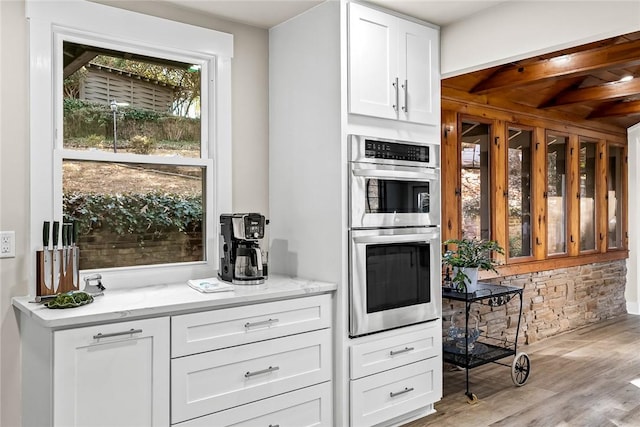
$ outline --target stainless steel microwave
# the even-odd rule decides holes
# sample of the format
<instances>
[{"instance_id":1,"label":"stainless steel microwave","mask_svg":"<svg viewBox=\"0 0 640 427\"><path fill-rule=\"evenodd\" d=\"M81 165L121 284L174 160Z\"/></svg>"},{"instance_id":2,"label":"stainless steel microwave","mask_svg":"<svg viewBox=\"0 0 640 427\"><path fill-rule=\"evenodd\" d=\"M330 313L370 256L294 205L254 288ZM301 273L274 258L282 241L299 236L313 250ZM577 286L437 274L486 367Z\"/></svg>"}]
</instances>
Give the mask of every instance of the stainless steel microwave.
<instances>
[{"instance_id":1,"label":"stainless steel microwave","mask_svg":"<svg viewBox=\"0 0 640 427\"><path fill-rule=\"evenodd\" d=\"M421 226L439 226L441 221L440 206L440 187L439 146L434 144L416 144L351 135L350 139L349 186L349 206L350 228Z\"/></svg>"}]
</instances>

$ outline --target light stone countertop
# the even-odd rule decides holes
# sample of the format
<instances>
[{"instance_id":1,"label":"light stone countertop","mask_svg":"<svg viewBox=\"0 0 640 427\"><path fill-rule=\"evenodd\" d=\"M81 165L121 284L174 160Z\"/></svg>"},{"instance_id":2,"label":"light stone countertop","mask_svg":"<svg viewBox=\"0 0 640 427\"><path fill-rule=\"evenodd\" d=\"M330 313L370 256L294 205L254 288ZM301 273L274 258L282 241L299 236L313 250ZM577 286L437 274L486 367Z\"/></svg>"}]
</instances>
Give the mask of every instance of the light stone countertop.
<instances>
[{"instance_id":1,"label":"light stone countertop","mask_svg":"<svg viewBox=\"0 0 640 427\"><path fill-rule=\"evenodd\" d=\"M83 326L92 324L113 322L145 317L153 317L209 310L232 306L244 305L332 292L338 287L331 283L273 275L262 285L235 285L232 291L209 293L203 293L191 288L185 283L151 286L128 289L105 290L105 295L95 297L94 302L80 307L65 309L50 309L41 304L32 303L34 296L13 297L13 305L28 317L42 326L54 329Z\"/></svg>"}]
</instances>

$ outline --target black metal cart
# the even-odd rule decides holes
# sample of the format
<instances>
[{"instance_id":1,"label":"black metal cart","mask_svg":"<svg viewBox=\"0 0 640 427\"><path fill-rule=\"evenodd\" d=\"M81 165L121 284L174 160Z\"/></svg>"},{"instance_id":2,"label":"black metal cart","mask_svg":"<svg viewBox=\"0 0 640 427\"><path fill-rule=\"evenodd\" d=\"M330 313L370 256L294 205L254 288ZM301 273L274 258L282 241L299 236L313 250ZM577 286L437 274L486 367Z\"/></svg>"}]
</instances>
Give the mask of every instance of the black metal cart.
<instances>
[{"instance_id":1,"label":"black metal cart","mask_svg":"<svg viewBox=\"0 0 640 427\"><path fill-rule=\"evenodd\" d=\"M527 354L522 352L517 353L517 343L523 304L523 289L509 286L495 285L479 282L476 286L467 288L465 293L452 288L443 287L442 294L444 299L465 302L464 317L464 324L457 328L452 325L447 335L443 340L443 361L465 369L466 373L466 395L469 403L475 403L479 398L469 390L469 369L483 365L491 362L511 367L511 374L512 380L517 387L525 384L530 374L530 360ZM472 304L483 304L495 307L506 305L516 294L520 300L520 307L515 338L512 342L503 337L492 337L487 334L480 336L479 328L470 327L470 311ZM510 356L514 356L513 361L510 365L499 361Z\"/></svg>"}]
</instances>

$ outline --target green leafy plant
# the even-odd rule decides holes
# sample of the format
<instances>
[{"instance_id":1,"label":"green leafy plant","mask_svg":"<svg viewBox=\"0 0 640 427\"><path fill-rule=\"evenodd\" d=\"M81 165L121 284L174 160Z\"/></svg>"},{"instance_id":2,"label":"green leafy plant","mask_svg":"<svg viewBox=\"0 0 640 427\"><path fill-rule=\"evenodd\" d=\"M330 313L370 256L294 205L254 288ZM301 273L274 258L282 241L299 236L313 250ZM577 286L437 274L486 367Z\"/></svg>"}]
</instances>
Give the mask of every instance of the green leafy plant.
<instances>
[{"instance_id":1,"label":"green leafy plant","mask_svg":"<svg viewBox=\"0 0 640 427\"><path fill-rule=\"evenodd\" d=\"M499 264L498 260L493 257L493 253L504 254L504 249L495 241L472 239L451 239L444 242L446 249L444 252L442 260L443 264L456 268L456 272L452 280L458 290L464 290L469 279L468 275L461 269L465 268L477 268L480 270L490 270L497 273L496 268ZM454 245L454 249L449 247Z\"/></svg>"},{"instance_id":2,"label":"green leafy plant","mask_svg":"<svg viewBox=\"0 0 640 427\"><path fill-rule=\"evenodd\" d=\"M66 221L73 221L78 223L80 235L87 235L98 229L109 230L120 235L125 235L129 234L142 235L149 233L159 234L164 232L177 231L184 233L201 230L203 217L202 204L201 200L198 196L191 197L182 195L161 193L132 194L95 194L72 193L63 195L63 207Z\"/></svg>"}]
</instances>

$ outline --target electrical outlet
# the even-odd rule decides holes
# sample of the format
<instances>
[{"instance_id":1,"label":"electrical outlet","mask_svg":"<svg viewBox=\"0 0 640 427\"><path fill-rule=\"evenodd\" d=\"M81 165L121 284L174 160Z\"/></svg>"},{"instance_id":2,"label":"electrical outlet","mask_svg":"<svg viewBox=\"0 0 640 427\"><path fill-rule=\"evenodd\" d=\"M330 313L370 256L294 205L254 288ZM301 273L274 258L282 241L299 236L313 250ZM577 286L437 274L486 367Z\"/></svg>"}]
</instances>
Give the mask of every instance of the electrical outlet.
<instances>
[{"instance_id":1,"label":"electrical outlet","mask_svg":"<svg viewBox=\"0 0 640 427\"><path fill-rule=\"evenodd\" d=\"M0 231L0 258L11 258L15 257L15 231Z\"/></svg>"}]
</instances>

